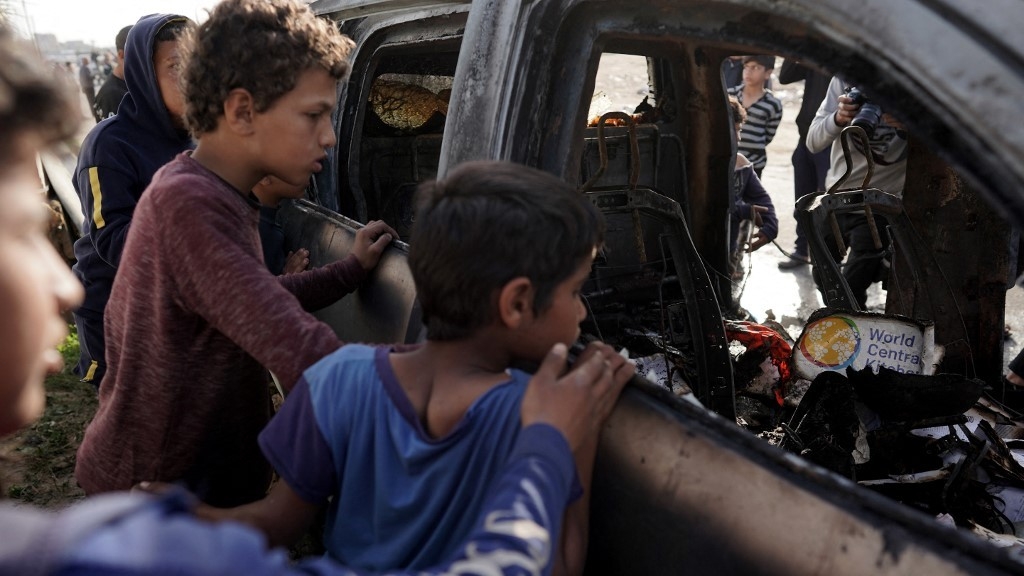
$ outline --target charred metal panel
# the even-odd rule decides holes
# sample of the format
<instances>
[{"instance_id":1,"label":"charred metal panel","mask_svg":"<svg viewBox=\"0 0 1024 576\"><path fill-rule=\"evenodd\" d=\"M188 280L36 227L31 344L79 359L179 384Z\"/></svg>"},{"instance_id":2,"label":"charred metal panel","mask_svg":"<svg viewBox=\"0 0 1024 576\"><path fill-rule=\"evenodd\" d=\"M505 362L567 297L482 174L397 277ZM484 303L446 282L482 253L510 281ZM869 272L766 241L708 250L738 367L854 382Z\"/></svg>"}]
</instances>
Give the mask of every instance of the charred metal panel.
<instances>
[{"instance_id":1,"label":"charred metal panel","mask_svg":"<svg viewBox=\"0 0 1024 576\"><path fill-rule=\"evenodd\" d=\"M452 8L427 10L413 14L408 13L361 19L344 23L341 28L357 42L357 53L352 57L353 68L343 101L339 104L337 157L338 184L325 194L337 194L341 212L363 221L380 215L371 212L371 206L360 183L361 174L365 173L363 153L365 113L365 104L369 97L373 76L382 59L402 53L426 57L454 55L458 53L466 18L465 6ZM414 145L409 137L407 147Z\"/></svg>"},{"instance_id":2,"label":"charred metal panel","mask_svg":"<svg viewBox=\"0 0 1024 576\"><path fill-rule=\"evenodd\" d=\"M419 309L416 301L414 284L407 264L408 246L395 241L384 253L377 267L360 289L328 307L316 312L317 317L332 327L343 341L372 343L415 342L419 339L421 328ZM289 246L303 247L309 250L310 267L317 267L347 257L350 252L355 234L362 225L352 220L316 206L308 201L299 201L281 207L279 218Z\"/></svg>"},{"instance_id":3,"label":"charred metal panel","mask_svg":"<svg viewBox=\"0 0 1024 576\"><path fill-rule=\"evenodd\" d=\"M897 256L894 260L886 312L910 315L923 297L922 292L951 292L957 297L951 305L935 309L936 342L952 346L942 365L942 371L975 376L991 384L1000 382L1003 368L1002 347L1006 287L1011 283L1008 258L1010 227L993 209L983 202L973 188L945 163L925 148L912 140L908 156L908 174L903 201L906 212L925 244L932 252L942 273L937 282L916 283L906 260ZM968 348L959 343L965 332Z\"/></svg>"},{"instance_id":4,"label":"charred metal panel","mask_svg":"<svg viewBox=\"0 0 1024 576\"><path fill-rule=\"evenodd\" d=\"M956 530L942 527L933 519L873 493L741 431L731 423L678 400L660 388L640 385L628 387L604 428L594 471L587 569L588 576L634 574L653 575L787 574L878 575L1000 574L1021 573L1023 569L1004 552Z\"/></svg>"},{"instance_id":5,"label":"charred metal panel","mask_svg":"<svg viewBox=\"0 0 1024 576\"><path fill-rule=\"evenodd\" d=\"M690 383L699 401L714 411L728 418L735 418L734 391L729 351L720 309L707 274L694 246L678 203L649 189L638 188L633 190L610 190L587 192L588 197L606 215L618 213L644 213L652 216L665 226L664 238L676 270L676 279L681 288L693 348L692 353L698 377ZM644 240L640 237L638 243L643 244Z\"/></svg>"},{"instance_id":6,"label":"charred metal panel","mask_svg":"<svg viewBox=\"0 0 1024 576\"><path fill-rule=\"evenodd\" d=\"M756 48L842 72L850 81L873 86L872 96L1022 223L1024 216L1024 132L1011 123L1024 115L1023 26L1012 25L1023 13L1009 0L992 0L1010 18L977 17L951 0L475 0L467 22L441 156L441 172L469 158L505 159L538 166L572 181L579 176L580 147L585 129L583 97L591 87L582 82L603 42L644 39L672 46L679 58L680 109L689 131L683 134L687 180L686 198L673 198L709 230L694 237L702 255L714 264L717 250L725 251L725 213L715 194L727 189L731 151L718 134L727 123L723 101L718 113L715 58ZM725 420L682 405L666 394L649 395L635 388L627 391L605 429L595 472L589 569L591 574L775 574L979 574L1021 572L1006 554L769 446ZM393 315L395 340L408 339L419 324L402 325L402 308L414 302L397 268L385 295L403 303ZM316 262L339 257L344 249L331 241L334 234L351 237L354 225L318 223ZM385 19L369 16L352 25L364 50L383 40L361 41L388 27ZM914 311L945 306L925 291L917 296ZM925 270L924 284L941 285L934 268ZM341 328L349 320L339 316L331 324ZM354 86L363 80L357 68L353 75Z\"/></svg>"},{"instance_id":7,"label":"charred metal panel","mask_svg":"<svg viewBox=\"0 0 1024 576\"><path fill-rule=\"evenodd\" d=\"M548 116L523 115L522 105L503 110L501 102L509 102L506 81L535 74L540 90L524 92L536 96L564 75L559 70L581 65L568 59L551 61L550 40L546 34L534 34L525 40L515 34L560 21L566 22L564 34L607 26L613 18L570 20L567 15L630 13L631 30L640 35L698 39L709 45L759 44L764 50L788 56L800 56L804 61L828 68L838 66L851 81L872 85L874 97L887 109L898 110L911 129L946 154L989 194L1024 223L1024 171L1024 132L1005 129L1002 119L1024 117L1024 102L1009 95L1024 93L1024 80L1019 65L1024 45L1024 30L997 33L937 0L869 0L854 3L843 0L811 0L654 1L645 3L585 0L519 3L479 0L473 5L467 40L481 43L476 52L465 51L457 85L467 90L452 109L451 128L475 136L475 142L451 143L442 161L447 166L479 157L508 158L506 143L557 126L561 127L546 137L558 139L557 146L544 146L546 158L566 154L576 126L573 116L559 112ZM536 46L549 62L547 66L531 67L528 55ZM989 51L994 42L1008 51ZM530 117L543 120L540 125L531 125ZM532 18L541 12L544 22Z\"/></svg>"},{"instance_id":8,"label":"charred metal panel","mask_svg":"<svg viewBox=\"0 0 1024 576\"><path fill-rule=\"evenodd\" d=\"M337 20L345 20L373 15L384 14L450 5L469 4L472 0L317 0L311 3L311 8L318 14L327 14Z\"/></svg>"}]
</instances>

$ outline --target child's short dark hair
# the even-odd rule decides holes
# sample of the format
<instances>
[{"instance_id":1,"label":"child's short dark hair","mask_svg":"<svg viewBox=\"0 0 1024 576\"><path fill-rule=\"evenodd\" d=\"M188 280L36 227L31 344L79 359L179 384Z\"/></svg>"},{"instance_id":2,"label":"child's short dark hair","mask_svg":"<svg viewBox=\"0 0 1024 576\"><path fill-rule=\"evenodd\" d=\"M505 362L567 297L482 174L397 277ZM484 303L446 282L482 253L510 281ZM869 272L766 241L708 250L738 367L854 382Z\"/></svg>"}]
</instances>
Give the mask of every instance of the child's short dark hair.
<instances>
[{"instance_id":1,"label":"child's short dark hair","mask_svg":"<svg viewBox=\"0 0 1024 576\"><path fill-rule=\"evenodd\" d=\"M184 17L178 17L167 21L159 30L155 38L155 43L171 41L176 41L188 30L194 28L194 23L190 20ZM152 50L156 50L155 44Z\"/></svg>"},{"instance_id":2,"label":"child's short dark hair","mask_svg":"<svg viewBox=\"0 0 1024 576\"><path fill-rule=\"evenodd\" d=\"M763 66L767 70L773 70L775 63L775 56L771 55L765 55L748 55L743 57L742 62L744 65L750 62L754 62Z\"/></svg>"},{"instance_id":3,"label":"child's short dark hair","mask_svg":"<svg viewBox=\"0 0 1024 576\"><path fill-rule=\"evenodd\" d=\"M416 285L424 322L430 340L453 340L467 337L492 321L495 315L495 293L515 277L529 277L534 289L533 311L538 314L547 309L556 286L571 276L603 241L605 224L602 215L584 195L551 174L510 162L476 161L459 165L445 179L422 184L417 191L418 208L410 242L409 263Z\"/></svg>"},{"instance_id":4,"label":"child's short dark hair","mask_svg":"<svg viewBox=\"0 0 1024 576\"><path fill-rule=\"evenodd\" d=\"M129 25L124 27L119 31L115 37L115 48L117 51L121 51L125 49L126 44L128 35L133 26Z\"/></svg>"},{"instance_id":5,"label":"child's short dark hair","mask_svg":"<svg viewBox=\"0 0 1024 576\"><path fill-rule=\"evenodd\" d=\"M243 88L253 95L256 112L266 111L280 97L293 89L302 73L315 66L320 66L336 79L342 80L349 71L348 56L354 44L329 22L316 17L308 7L294 0L223 0L214 7L207 21L187 34L182 49L184 71L180 79L186 104L185 121L192 134L197 137L215 129L225 101L232 89Z\"/></svg>"},{"instance_id":6,"label":"child's short dark hair","mask_svg":"<svg viewBox=\"0 0 1024 576\"><path fill-rule=\"evenodd\" d=\"M62 73L47 66L30 47L19 41L5 24L0 23L0 135L0 172L5 171L13 162L22 160L11 158L23 143L22 138L30 135L38 139L35 145L46 145L72 135L78 126L81 114L69 85L61 84L56 75Z\"/></svg>"}]
</instances>

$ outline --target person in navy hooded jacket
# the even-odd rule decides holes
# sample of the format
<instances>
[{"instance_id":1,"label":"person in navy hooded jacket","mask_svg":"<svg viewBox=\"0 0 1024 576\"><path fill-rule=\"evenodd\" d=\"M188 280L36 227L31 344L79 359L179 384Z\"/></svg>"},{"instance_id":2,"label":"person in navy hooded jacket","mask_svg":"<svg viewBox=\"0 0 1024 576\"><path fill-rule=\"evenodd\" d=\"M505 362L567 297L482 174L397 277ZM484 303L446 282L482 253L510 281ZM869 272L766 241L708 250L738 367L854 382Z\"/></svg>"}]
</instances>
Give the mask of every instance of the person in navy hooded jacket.
<instances>
[{"instance_id":1,"label":"person in navy hooded jacket","mask_svg":"<svg viewBox=\"0 0 1024 576\"><path fill-rule=\"evenodd\" d=\"M129 88L119 107L117 115L101 122L92 129L82 144L75 173L74 185L82 201L84 221L83 234L74 247L77 263L72 270L85 286L85 299L75 318L81 349L81 356L75 372L98 388L105 372L103 316L120 260L135 207L155 172L179 153L191 147L191 139L183 123L184 100L177 86L178 62L178 39L181 33L194 24L184 16L161 14L143 16L129 32L125 53L125 79Z\"/></svg>"}]
</instances>

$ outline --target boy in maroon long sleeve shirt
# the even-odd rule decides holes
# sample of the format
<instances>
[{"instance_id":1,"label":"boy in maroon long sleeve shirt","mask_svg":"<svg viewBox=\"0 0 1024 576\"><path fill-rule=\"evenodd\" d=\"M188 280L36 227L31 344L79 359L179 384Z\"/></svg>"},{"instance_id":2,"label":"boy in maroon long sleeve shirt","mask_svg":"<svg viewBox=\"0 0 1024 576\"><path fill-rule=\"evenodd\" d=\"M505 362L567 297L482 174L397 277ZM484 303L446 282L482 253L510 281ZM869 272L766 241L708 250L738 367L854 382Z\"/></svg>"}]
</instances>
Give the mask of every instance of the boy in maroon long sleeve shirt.
<instances>
[{"instance_id":1,"label":"boy in maroon long sleeve shirt","mask_svg":"<svg viewBox=\"0 0 1024 576\"><path fill-rule=\"evenodd\" d=\"M330 266L277 278L264 267L258 232L259 204L249 191L269 174L298 187L317 169L335 138L330 120L337 82L346 76L352 42L300 5L289 2L241 2L224 2L218 10L253 11L265 21L266 49L223 48L231 66L190 58L201 32L185 39L181 82L187 103L185 121L198 143L195 152L182 154L157 172L137 208L107 309L106 325L108 370L100 394L99 409L80 446L75 477L88 494L128 488L141 480L180 481L207 503L229 507L262 498L270 481L270 470L255 439L269 418L270 410L262 366L274 372L286 388L292 387L304 369L342 344L331 329L304 311L327 305L357 288L396 233L383 222L371 222L358 233L352 255Z\"/></svg>"}]
</instances>

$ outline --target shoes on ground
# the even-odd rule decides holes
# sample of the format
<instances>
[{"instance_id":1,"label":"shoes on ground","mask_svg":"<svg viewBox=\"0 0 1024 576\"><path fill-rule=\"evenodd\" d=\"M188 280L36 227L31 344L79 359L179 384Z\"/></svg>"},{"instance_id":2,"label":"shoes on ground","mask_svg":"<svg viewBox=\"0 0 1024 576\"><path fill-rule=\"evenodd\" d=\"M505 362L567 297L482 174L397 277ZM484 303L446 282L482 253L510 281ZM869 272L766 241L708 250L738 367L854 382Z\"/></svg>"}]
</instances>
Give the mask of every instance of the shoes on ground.
<instances>
[{"instance_id":1,"label":"shoes on ground","mask_svg":"<svg viewBox=\"0 0 1024 576\"><path fill-rule=\"evenodd\" d=\"M789 270L799 268L810 264L810 259L806 256L794 254L789 258L779 263L777 267L781 270Z\"/></svg>"}]
</instances>

